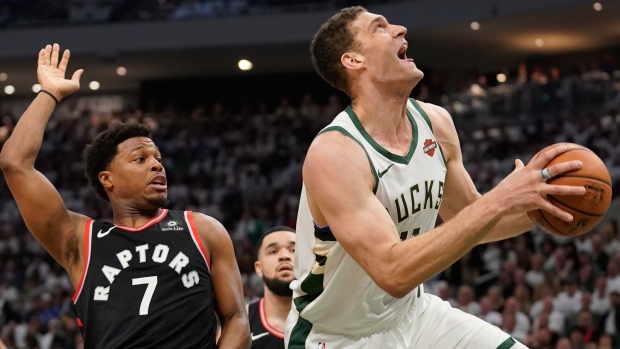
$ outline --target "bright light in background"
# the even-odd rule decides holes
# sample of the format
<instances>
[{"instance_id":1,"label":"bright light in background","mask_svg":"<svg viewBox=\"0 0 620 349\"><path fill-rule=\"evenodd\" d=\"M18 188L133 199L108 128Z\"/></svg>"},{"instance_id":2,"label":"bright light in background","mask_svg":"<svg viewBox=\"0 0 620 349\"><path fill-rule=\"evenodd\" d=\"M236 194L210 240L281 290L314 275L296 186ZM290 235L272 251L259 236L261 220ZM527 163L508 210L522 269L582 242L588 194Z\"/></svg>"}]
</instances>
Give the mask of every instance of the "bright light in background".
<instances>
[{"instance_id":1,"label":"bright light in background","mask_svg":"<svg viewBox=\"0 0 620 349\"><path fill-rule=\"evenodd\" d=\"M34 93L38 93L41 89L41 85L39 84L35 84L32 86L32 90Z\"/></svg>"},{"instance_id":2,"label":"bright light in background","mask_svg":"<svg viewBox=\"0 0 620 349\"><path fill-rule=\"evenodd\" d=\"M602 9L602 4L598 2L597 2L593 4L593 7L595 11L601 11Z\"/></svg>"},{"instance_id":3,"label":"bright light in background","mask_svg":"<svg viewBox=\"0 0 620 349\"><path fill-rule=\"evenodd\" d=\"M544 41L540 38L537 38L535 41L535 45L538 47L542 47L544 45Z\"/></svg>"},{"instance_id":4,"label":"bright light in background","mask_svg":"<svg viewBox=\"0 0 620 349\"><path fill-rule=\"evenodd\" d=\"M253 67L253 63L250 61L245 59L241 59L238 63L238 66L240 70L247 71L252 69Z\"/></svg>"},{"instance_id":5,"label":"bright light in background","mask_svg":"<svg viewBox=\"0 0 620 349\"><path fill-rule=\"evenodd\" d=\"M498 73L496 77L497 81L501 83L505 82L507 78L505 74L501 73Z\"/></svg>"},{"instance_id":6,"label":"bright light in background","mask_svg":"<svg viewBox=\"0 0 620 349\"><path fill-rule=\"evenodd\" d=\"M474 21L475 22L471 22L470 26L472 30L476 31L480 29L480 25L479 23Z\"/></svg>"},{"instance_id":7,"label":"bright light in background","mask_svg":"<svg viewBox=\"0 0 620 349\"><path fill-rule=\"evenodd\" d=\"M14 86L10 85L6 85L8 86L5 86L4 91L7 95L10 95L14 93L15 91L15 90Z\"/></svg>"},{"instance_id":8,"label":"bright light in background","mask_svg":"<svg viewBox=\"0 0 620 349\"><path fill-rule=\"evenodd\" d=\"M6 81L8 79L8 75L5 73L0 73L0 81Z\"/></svg>"},{"instance_id":9,"label":"bright light in background","mask_svg":"<svg viewBox=\"0 0 620 349\"><path fill-rule=\"evenodd\" d=\"M98 90L100 87L100 83L97 81L91 81L89 84L89 88L92 90Z\"/></svg>"},{"instance_id":10,"label":"bright light in background","mask_svg":"<svg viewBox=\"0 0 620 349\"><path fill-rule=\"evenodd\" d=\"M124 67L120 66L116 69L116 73L120 76L125 76L127 72L127 69Z\"/></svg>"}]
</instances>

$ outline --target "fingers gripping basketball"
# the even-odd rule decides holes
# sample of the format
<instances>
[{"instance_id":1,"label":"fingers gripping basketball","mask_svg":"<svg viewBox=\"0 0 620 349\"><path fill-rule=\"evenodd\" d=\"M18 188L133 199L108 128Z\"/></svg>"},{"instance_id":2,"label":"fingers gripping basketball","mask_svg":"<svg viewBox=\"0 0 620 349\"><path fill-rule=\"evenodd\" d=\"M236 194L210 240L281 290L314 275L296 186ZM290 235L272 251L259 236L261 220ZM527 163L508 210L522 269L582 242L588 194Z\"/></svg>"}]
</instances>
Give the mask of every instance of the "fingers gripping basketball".
<instances>
[{"instance_id":1,"label":"fingers gripping basketball","mask_svg":"<svg viewBox=\"0 0 620 349\"><path fill-rule=\"evenodd\" d=\"M612 194L610 175L603 161L593 152L587 148L576 144L564 143L569 149L552 159L541 172L541 176L547 183L557 185L582 186L586 188L585 195L547 195L548 202L573 215L573 222L566 222L556 217L543 210L528 211L528 216L542 229L551 234L562 236L576 236L586 233L596 226L604 217L610 205ZM556 165L578 159L584 164L581 169L568 172L561 172L561 167ZM554 144L542 150L533 157L532 161L538 158L547 150L555 147L560 144ZM554 167L560 171L544 171ZM561 173L557 176L554 172Z\"/></svg>"}]
</instances>

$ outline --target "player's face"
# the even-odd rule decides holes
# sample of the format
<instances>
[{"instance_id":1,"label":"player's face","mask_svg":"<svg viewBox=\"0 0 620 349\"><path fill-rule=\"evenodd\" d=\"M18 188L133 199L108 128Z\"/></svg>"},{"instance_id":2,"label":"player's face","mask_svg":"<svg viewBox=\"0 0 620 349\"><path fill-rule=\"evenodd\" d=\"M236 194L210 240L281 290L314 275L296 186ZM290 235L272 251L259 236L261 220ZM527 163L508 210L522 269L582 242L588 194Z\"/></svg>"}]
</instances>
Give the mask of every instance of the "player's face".
<instances>
[{"instance_id":1,"label":"player's face","mask_svg":"<svg viewBox=\"0 0 620 349\"><path fill-rule=\"evenodd\" d=\"M375 14L367 12L362 12L351 25L351 29L355 36L357 43L361 46L360 53L363 57L366 70L371 73L374 80L386 82L401 81L413 82L417 83L423 76L423 72L417 68L412 58L407 58L407 52L408 44L404 37L408 30L404 26L390 24L385 17Z\"/></svg>"},{"instance_id":2,"label":"player's face","mask_svg":"<svg viewBox=\"0 0 620 349\"><path fill-rule=\"evenodd\" d=\"M151 139L144 137L136 137L125 140L117 146L118 151L116 157L111 161L109 174L113 192L116 197L124 202L129 202L139 208L159 208L166 205L167 201L167 183L165 170L161 162L161 154Z\"/></svg>"},{"instance_id":3,"label":"player's face","mask_svg":"<svg viewBox=\"0 0 620 349\"><path fill-rule=\"evenodd\" d=\"M295 246L295 234L288 231L277 231L265 236L258 256L258 260L255 264L255 269L258 275L262 278L274 279L290 283L294 278L293 269Z\"/></svg>"}]
</instances>

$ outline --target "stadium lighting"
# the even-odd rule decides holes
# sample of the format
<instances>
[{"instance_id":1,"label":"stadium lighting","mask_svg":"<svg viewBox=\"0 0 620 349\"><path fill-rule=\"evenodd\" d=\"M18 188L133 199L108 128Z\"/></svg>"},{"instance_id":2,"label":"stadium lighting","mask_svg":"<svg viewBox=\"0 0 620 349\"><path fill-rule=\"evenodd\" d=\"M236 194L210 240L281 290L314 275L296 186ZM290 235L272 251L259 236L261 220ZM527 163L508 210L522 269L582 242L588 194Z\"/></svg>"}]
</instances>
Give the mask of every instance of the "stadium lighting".
<instances>
[{"instance_id":1,"label":"stadium lighting","mask_svg":"<svg viewBox=\"0 0 620 349\"><path fill-rule=\"evenodd\" d=\"M127 72L127 69L125 68L126 67L120 66L116 69L116 73L120 76L125 76Z\"/></svg>"},{"instance_id":2,"label":"stadium lighting","mask_svg":"<svg viewBox=\"0 0 620 349\"><path fill-rule=\"evenodd\" d=\"M100 83L97 81L91 81L89 84L89 88L92 90L98 90L100 87Z\"/></svg>"},{"instance_id":3,"label":"stadium lighting","mask_svg":"<svg viewBox=\"0 0 620 349\"><path fill-rule=\"evenodd\" d=\"M540 38L537 38L535 41L535 45L538 47L542 47L544 45L544 41Z\"/></svg>"},{"instance_id":4,"label":"stadium lighting","mask_svg":"<svg viewBox=\"0 0 620 349\"><path fill-rule=\"evenodd\" d=\"M472 30L476 31L480 29L480 25L479 22L473 21L475 22L471 22L470 26Z\"/></svg>"},{"instance_id":5,"label":"stadium lighting","mask_svg":"<svg viewBox=\"0 0 620 349\"><path fill-rule=\"evenodd\" d=\"M499 83L501 83L505 82L507 78L505 74L501 73L500 73L498 74L497 74L496 78Z\"/></svg>"},{"instance_id":6,"label":"stadium lighting","mask_svg":"<svg viewBox=\"0 0 620 349\"><path fill-rule=\"evenodd\" d=\"M251 70L253 67L253 63L250 61L245 59L241 59L238 63L238 66L240 70L245 71Z\"/></svg>"},{"instance_id":7,"label":"stadium lighting","mask_svg":"<svg viewBox=\"0 0 620 349\"><path fill-rule=\"evenodd\" d=\"M593 7L595 11L601 11L602 9L602 4L598 2L597 2L593 4Z\"/></svg>"},{"instance_id":8,"label":"stadium lighting","mask_svg":"<svg viewBox=\"0 0 620 349\"><path fill-rule=\"evenodd\" d=\"M41 85L39 84L35 84L32 86L32 90L34 93L38 93L41 89Z\"/></svg>"},{"instance_id":9,"label":"stadium lighting","mask_svg":"<svg viewBox=\"0 0 620 349\"><path fill-rule=\"evenodd\" d=\"M8 95L12 95L15 91L15 87L11 85L7 85L6 87L5 85L4 92Z\"/></svg>"},{"instance_id":10,"label":"stadium lighting","mask_svg":"<svg viewBox=\"0 0 620 349\"><path fill-rule=\"evenodd\" d=\"M8 74L4 73L0 73L0 81L6 81L8 78Z\"/></svg>"}]
</instances>

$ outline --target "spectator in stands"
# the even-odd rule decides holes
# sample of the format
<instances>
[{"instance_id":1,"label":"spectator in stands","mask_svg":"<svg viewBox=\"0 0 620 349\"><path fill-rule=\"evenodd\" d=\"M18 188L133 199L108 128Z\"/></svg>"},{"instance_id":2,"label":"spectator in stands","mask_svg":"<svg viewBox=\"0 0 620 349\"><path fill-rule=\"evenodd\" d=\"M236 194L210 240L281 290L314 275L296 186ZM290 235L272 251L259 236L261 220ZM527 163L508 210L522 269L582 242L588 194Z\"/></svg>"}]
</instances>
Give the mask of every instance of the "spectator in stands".
<instances>
[{"instance_id":1,"label":"spectator in stands","mask_svg":"<svg viewBox=\"0 0 620 349\"><path fill-rule=\"evenodd\" d=\"M479 303L474 300L474 296L473 289L467 285L463 285L459 287L457 294L458 309L476 316L480 316L481 310Z\"/></svg>"},{"instance_id":2,"label":"spectator in stands","mask_svg":"<svg viewBox=\"0 0 620 349\"><path fill-rule=\"evenodd\" d=\"M502 316L499 312L492 310L491 306L491 302L488 296L485 296L480 299L480 313L478 316L487 322L499 327L501 326L503 321Z\"/></svg>"},{"instance_id":3,"label":"spectator in stands","mask_svg":"<svg viewBox=\"0 0 620 349\"><path fill-rule=\"evenodd\" d=\"M592 296L592 302L590 308L593 314L597 317L603 316L607 312L608 312L611 306L610 301L608 296L607 281L604 276L599 276L596 282L596 286Z\"/></svg>"},{"instance_id":4,"label":"spectator in stands","mask_svg":"<svg viewBox=\"0 0 620 349\"><path fill-rule=\"evenodd\" d=\"M595 343L599 341L600 333L594 323L592 313L588 309L584 310L581 310L578 316L577 326L584 329L584 343L586 344Z\"/></svg>"},{"instance_id":5,"label":"spectator in stands","mask_svg":"<svg viewBox=\"0 0 620 349\"><path fill-rule=\"evenodd\" d=\"M554 302L554 308L563 314L565 318L570 318L576 315L580 309L581 299L582 296L580 291L577 288L576 281L573 277L569 277L569 278L562 280L563 291L558 294Z\"/></svg>"}]
</instances>

